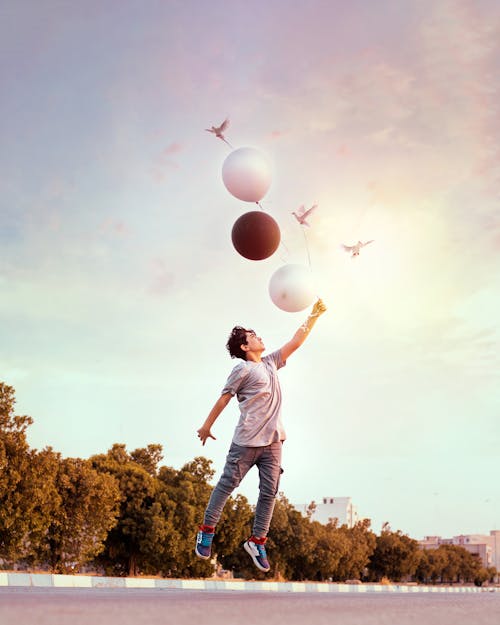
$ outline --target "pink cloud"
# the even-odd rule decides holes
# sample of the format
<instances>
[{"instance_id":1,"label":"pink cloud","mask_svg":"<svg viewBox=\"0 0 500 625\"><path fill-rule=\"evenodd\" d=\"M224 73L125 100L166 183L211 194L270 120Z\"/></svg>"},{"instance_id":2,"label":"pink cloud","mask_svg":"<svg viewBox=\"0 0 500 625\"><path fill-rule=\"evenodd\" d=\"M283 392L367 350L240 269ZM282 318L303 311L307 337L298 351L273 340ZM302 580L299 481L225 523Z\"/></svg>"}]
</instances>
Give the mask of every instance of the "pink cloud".
<instances>
[{"instance_id":1,"label":"pink cloud","mask_svg":"<svg viewBox=\"0 0 500 625\"><path fill-rule=\"evenodd\" d=\"M167 178L167 169L176 170L180 168L179 163L172 159L170 156L181 153L184 149L184 145L178 142L172 142L162 151L153 164L150 170L150 174L154 182L161 185Z\"/></svg>"},{"instance_id":2,"label":"pink cloud","mask_svg":"<svg viewBox=\"0 0 500 625\"><path fill-rule=\"evenodd\" d=\"M272 140L276 140L280 138L289 134L288 131L274 130L268 134L268 138Z\"/></svg>"},{"instance_id":3,"label":"pink cloud","mask_svg":"<svg viewBox=\"0 0 500 625\"><path fill-rule=\"evenodd\" d=\"M152 270L153 274L151 282L148 289L149 293L158 296L162 296L170 291L174 283L174 273L170 271L166 262L163 259L157 258L152 259Z\"/></svg>"},{"instance_id":4,"label":"pink cloud","mask_svg":"<svg viewBox=\"0 0 500 625\"><path fill-rule=\"evenodd\" d=\"M163 156L167 156L181 152L184 148L185 147L181 144L177 142L173 142L168 146L163 151L161 155Z\"/></svg>"},{"instance_id":5,"label":"pink cloud","mask_svg":"<svg viewBox=\"0 0 500 625\"><path fill-rule=\"evenodd\" d=\"M130 230L124 221L120 220L115 220L110 218L103 221L101 225L99 230L100 234L110 233L114 235L119 237L124 236L130 234Z\"/></svg>"}]
</instances>

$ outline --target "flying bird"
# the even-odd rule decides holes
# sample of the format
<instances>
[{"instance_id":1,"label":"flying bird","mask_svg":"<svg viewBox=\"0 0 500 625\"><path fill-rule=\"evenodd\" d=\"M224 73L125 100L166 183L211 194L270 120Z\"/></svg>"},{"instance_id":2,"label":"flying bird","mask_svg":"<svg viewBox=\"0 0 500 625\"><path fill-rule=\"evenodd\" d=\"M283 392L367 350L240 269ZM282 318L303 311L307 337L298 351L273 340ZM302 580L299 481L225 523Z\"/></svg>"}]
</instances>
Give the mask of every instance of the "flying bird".
<instances>
[{"instance_id":1,"label":"flying bird","mask_svg":"<svg viewBox=\"0 0 500 625\"><path fill-rule=\"evenodd\" d=\"M359 256L361 248L373 242L375 240L371 240L364 242L358 241L355 245L349 246L343 244L342 247L345 251L351 254L351 258L353 258L357 256Z\"/></svg>"},{"instance_id":2,"label":"flying bird","mask_svg":"<svg viewBox=\"0 0 500 625\"><path fill-rule=\"evenodd\" d=\"M230 123L227 117L220 126L213 126L204 130L214 134L218 138L225 142L228 146L232 147L230 143L225 139L224 132L226 130Z\"/></svg>"},{"instance_id":3,"label":"flying bird","mask_svg":"<svg viewBox=\"0 0 500 625\"><path fill-rule=\"evenodd\" d=\"M310 227L310 225L307 221L307 217L311 215L313 211L317 208L317 203L310 208L306 210L303 204L297 210L297 212L293 211L292 212L298 223L304 226Z\"/></svg>"}]
</instances>

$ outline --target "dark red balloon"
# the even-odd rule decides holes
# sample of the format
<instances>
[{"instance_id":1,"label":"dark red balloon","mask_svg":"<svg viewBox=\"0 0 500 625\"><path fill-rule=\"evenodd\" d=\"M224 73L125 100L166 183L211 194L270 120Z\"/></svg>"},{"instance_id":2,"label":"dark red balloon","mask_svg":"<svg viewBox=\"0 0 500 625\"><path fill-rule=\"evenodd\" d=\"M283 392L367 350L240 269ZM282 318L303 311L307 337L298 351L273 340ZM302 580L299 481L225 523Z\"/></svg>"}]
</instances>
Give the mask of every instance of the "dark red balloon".
<instances>
[{"instance_id":1,"label":"dark red balloon","mask_svg":"<svg viewBox=\"0 0 500 625\"><path fill-rule=\"evenodd\" d=\"M260 211L250 211L237 219L232 228L232 242L237 252L244 257L251 260L261 260L267 258L273 254L279 246L281 235L279 227L277 223L271 216L264 212Z\"/></svg>"}]
</instances>

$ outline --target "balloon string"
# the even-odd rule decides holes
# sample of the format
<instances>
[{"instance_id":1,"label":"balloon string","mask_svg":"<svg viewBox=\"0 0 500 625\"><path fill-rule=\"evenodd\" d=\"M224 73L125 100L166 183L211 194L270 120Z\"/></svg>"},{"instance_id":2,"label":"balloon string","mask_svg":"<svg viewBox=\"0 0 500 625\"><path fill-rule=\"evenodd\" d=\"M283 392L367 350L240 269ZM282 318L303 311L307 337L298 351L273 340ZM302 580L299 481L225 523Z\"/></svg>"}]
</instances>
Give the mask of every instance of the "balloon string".
<instances>
[{"instance_id":1,"label":"balloon string","mask_svg":"<svg viewBox=\"0 0 500 625\"><path fill-rule=\"evenodd\" d=\"M280 247L282 247L285 251L288 257L290 256L290 252L285 244L281 238L280 241ZM265 210L259 200L255 202L264 213L266 211ZM286 263L288 259L281 254L279 254L279 256L282 262Z\"/></svg>"},{"instance_id":2,"label":"balloon string","mask_svg":"<svg viewBox=\"0 0 500 625\"><path fill-rule=\"evenodd\" d=\"M307 254L308 259L309 269L312 270L310 255L309 250L306 233L305 234L305 229L306 228L302 227L302 230L304 238ZM320 295L317 293L316 292L316 297L319 299L321 299Z\"/></svg>"},{"instance_id":3,"label":"balloon string","mask_svg":"<svg viewBox=\"0 0 500 625\"><path fill-rule=\"evenodd\" d=\"M302 228L305 244L307 255L308 260L309 268L311 268L311 262L309 250L306 233L304 228Z\"/></svg>"},{"instance_id":4,"label":"balloon string","mask_svg":"<svg viewBox=\"0 0 500 625\"><path fill-rule=\"evenodd\" d=\"M280 239L280 247L282 247L285 251L289 258L290 254L289 251L287 247L284 242ZM281 254L279 254L280 260L285 263L287 262L287 258L285 257Z\"/></svg>"}]
</instances>

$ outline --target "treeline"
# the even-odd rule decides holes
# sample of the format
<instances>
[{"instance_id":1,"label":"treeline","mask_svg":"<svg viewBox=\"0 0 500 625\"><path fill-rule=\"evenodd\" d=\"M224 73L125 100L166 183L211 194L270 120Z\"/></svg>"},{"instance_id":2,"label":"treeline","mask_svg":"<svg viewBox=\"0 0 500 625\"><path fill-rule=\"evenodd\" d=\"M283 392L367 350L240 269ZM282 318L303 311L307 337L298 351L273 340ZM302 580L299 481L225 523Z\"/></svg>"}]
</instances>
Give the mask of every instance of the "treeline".
<instances>
[{"instance_id":1,"label":"treeline","mask_svg":"<svg viewBox=\"0 0 500 625\"><path fill-rule=\"evenodd\" d=\"M238 495L228 500L214 540L215 563L201 560L194 555L194 538L210 493L214 472L209 460L199 456L178 470L162 465L162 446L153 444L130 452L122 444L116 444L107 452L87 459L64 458L50 447L39 451L30 448L25 434L32 421L31 417L14 415L15 393L13 388L0 381L0 567L7 568L17 567L62 573L88 571L117 575L160 575L166 577L206 577L212 575L216 566L248 579L266 577L255 569L240 546L251 532L253 508L245 497ZM268 548L275 579L344 581L348 579L435 582L483 582L495 575L495 570L484 570L479 559L460 547L444 546L432 551L421 551L416 540L385 526L378 537L371 529L369 521L363 521L352 528L323 525L303 516L281 495L277 501L269 535Z\"/></svg>"}]
</instances>

